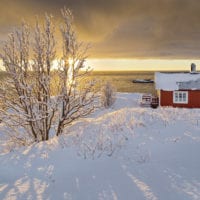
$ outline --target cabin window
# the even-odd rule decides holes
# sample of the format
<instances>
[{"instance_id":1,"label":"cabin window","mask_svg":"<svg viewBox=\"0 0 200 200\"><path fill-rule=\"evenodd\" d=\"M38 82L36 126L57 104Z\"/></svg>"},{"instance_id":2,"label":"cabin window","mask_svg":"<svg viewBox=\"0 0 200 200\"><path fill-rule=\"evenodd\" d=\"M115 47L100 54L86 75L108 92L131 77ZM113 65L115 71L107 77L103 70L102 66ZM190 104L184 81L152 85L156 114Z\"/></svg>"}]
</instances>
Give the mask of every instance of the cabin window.
<instances>
[{"instance_id":1,"label":"cabin window","mask_svg":"<svg viewBox=\"0 0 200 200\"><path fill-rule=\"evenodd\" d=\"M186 91L174 91L173 94L173 103L178 103L187 104L188 102L188 92Z\"/></svg>"}]
</instances>

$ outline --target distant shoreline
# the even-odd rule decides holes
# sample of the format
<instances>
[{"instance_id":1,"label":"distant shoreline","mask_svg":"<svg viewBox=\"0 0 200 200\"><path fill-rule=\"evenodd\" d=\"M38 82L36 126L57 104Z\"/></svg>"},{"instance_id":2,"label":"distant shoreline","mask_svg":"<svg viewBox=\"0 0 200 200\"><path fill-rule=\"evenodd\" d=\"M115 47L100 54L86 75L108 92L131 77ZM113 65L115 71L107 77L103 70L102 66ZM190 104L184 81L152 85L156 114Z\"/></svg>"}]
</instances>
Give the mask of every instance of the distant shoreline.
<instances>
[{"instance_id":1,"label":"distant shoreline","mask_svg":"<svg viewBox=\"0 0 200 200\"><path fill-rule=\"evenodd\" d=\"M91 75L105 76L106 75L112 76L115 75L128 75L143 74L143 75L148 74L154 74L156 72L166 72L164 73L171 72L175 73L186 72L190 72L188 71L181 71L173 70L175 71L163 70L159 70L153 71L155 70L150 71L150 70L145 71L133 70L104 70L106 71L102 70L96 70L92 71Z\"/></svg>"}]
</instances>

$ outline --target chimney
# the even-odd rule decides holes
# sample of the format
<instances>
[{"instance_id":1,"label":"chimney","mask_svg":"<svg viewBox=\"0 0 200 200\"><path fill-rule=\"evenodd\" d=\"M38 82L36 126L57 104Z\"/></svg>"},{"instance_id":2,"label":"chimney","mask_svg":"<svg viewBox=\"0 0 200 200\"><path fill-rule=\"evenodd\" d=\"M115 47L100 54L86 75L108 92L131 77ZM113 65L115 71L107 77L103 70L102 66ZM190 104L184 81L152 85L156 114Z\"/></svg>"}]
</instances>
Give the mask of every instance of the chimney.
<instances>
[{"instance_id":1,"label":"chimney","mask_svg":"<svg viewBox=\"0 0 200 200\"><path fill-rule=\"evenodd\" d=\"M193 74L197 73L196 68L196 64L192 63L191 65L191 69L190 73Z\"/></svg>"}]
</instances>

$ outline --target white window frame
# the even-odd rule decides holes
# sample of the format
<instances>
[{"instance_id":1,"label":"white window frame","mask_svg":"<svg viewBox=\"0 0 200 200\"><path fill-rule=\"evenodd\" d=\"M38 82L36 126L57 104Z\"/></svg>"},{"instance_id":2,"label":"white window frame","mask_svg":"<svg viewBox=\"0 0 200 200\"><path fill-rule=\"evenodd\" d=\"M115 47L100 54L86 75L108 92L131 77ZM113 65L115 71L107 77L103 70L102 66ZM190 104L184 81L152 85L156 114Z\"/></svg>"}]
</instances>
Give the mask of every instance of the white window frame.
<instances>
[{"instance_id":1,"label":"white window frame","mask_svg":"<svg viewBox=\"0 0 200 200\"><path fill-rule=\"evenodd\" d=\"M188 91L173 91L173 103L182 104L188 104Z\"/></svg>"}]
</instances>

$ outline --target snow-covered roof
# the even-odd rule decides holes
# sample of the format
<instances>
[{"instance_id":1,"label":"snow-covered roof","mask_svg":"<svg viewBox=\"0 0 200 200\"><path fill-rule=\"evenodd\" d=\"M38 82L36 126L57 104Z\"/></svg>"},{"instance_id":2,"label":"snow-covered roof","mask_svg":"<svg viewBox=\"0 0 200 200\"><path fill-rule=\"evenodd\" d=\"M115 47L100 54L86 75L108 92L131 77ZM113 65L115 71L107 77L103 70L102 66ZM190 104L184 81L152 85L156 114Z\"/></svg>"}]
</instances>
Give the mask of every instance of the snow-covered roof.
<instances>
[{"instance_id":1,"label":"snow-covered roof","mask_svg":"<svg viewBox=\"0 0 200 200\"><path fill-rule=\"evenodd\" d=\"M166 73L156 72L155 75L155 81L156 89L159 90L164 90L168 91L177 90L185 90L183 89L190 90L200 90L200 73Z\"/></svg>"}]
</instances>

